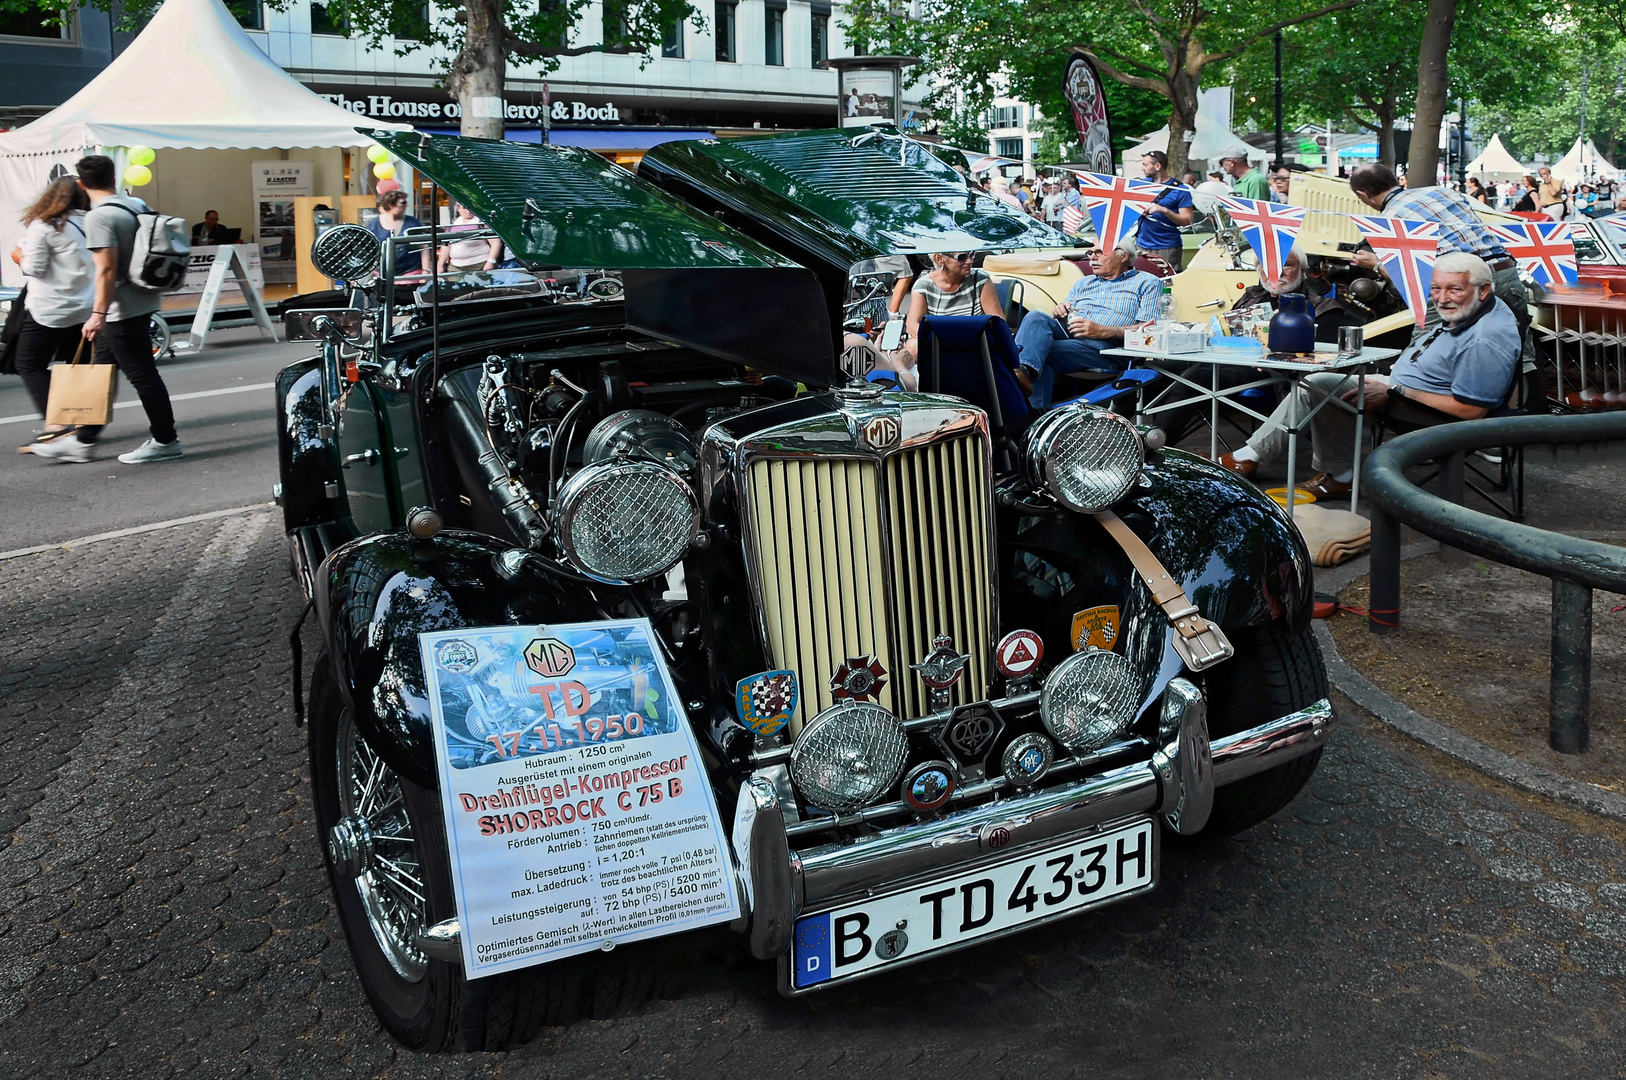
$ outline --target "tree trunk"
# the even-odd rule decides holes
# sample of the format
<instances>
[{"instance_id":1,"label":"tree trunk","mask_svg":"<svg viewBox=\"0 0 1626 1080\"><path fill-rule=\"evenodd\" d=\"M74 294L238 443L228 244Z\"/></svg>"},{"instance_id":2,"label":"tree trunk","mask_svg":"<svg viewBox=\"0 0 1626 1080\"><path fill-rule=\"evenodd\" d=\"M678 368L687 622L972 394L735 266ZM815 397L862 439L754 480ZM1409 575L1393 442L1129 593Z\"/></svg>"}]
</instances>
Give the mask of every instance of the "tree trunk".
<instances>
[{"instance_id":1,"label":"tree trunk","mask_svg":"<svg viewBox=\"0 0 1626 1080\"><path fill-rule=\"evenodd\" d=\"M463 136L502 139L505 131L503 97L506 69L506 50L504 46L504 20L501 0L464 0L467 17L465 45L452 64L445 83L447 89L456 99L461 111L460 131Z\"/></svg>"},{"instance_id":2,"label":"tree trunk","mask_svg":"<svg viewBox=\"0 0 1626 1080\"><path fill-rule=\"evenodd\" d=\"M1391 96L1385 98L1376 111L1379 121L1379 161L1393 171L1396 165L1395 126L1396 100Z\"/></svg>"},{"instance_id":3,"label":"tree trunk","mask_svg":"<svg viewBox=\"0 0 1626 1080\"><path fill-rule=\"evenodd\" d=\"M1170 174L1177 179L1187 170L1189 144L1187 133L1195 130L1195 117L1198 105L1198 79L1186 73L1183 65L1169 81L1170 115L1169 120L1168 163L1167 167Z\"/></svg>"},{"instance_id":4,"label":"tree trunk","mask_svg":"<svg viewBox=\"0 0 1626 1080\"><path fill-rule=\"evenodd\" d=\"M1435 185L1439 153L1440 126L1447 106L1447 61L1458 0L1429 0L1419 55L1418 85L1407 171L1407 187L1420 187Z\"/></svg>"}]
</instances>

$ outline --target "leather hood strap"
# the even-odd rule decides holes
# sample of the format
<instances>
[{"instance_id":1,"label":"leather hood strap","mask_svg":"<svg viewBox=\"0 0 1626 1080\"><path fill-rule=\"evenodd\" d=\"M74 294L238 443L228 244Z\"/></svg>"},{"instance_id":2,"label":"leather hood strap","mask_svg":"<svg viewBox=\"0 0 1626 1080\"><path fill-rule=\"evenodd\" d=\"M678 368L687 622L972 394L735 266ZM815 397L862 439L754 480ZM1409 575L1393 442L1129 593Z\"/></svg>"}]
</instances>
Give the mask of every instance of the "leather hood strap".
<instances>
[{"instance_id":1,"label":"leather hood strap","mask_svg":"<svg viewBox=\"0 0 1626 1080\"><path fill-rule=\"evenodd\" d=\"M1138 574L1151 592L1154 600L1175 628L1174 648L1192 671L1201 671L1233 656L1234 648L1217 625L1204 618L1179 584L1168 572L1148 546L1114 513L1104 509L1094 515L1127 556Z\"/></svg>"}]
</instances>

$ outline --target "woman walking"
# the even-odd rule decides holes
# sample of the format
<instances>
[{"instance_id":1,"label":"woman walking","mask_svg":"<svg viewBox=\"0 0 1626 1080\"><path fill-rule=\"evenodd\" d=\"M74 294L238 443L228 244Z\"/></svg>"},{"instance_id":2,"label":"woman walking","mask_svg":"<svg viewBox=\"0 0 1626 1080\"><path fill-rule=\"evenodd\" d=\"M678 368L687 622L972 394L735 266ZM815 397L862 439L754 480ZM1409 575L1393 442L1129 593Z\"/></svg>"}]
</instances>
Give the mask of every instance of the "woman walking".
<instances>
[{"instance_id":1,"label":"woman walking","mask_svg":"<svg viewBox=\"0 0 1626 1080\"><path fill-rule=\"evenodd\" d=\"M52 182L22 217L27 228L21 245L20 267L28 279L15 359L17 372L42 416L46 412L50 383L49 368L53 362L70 362L81 339L81 328L91 314L94 300L94 282L83 222L90 201L75 177L63 176ZM76 429L70 426L46 425L44 434L20 450L30 453L36 445L54 442Z\"/></svg>"}]
</instances>

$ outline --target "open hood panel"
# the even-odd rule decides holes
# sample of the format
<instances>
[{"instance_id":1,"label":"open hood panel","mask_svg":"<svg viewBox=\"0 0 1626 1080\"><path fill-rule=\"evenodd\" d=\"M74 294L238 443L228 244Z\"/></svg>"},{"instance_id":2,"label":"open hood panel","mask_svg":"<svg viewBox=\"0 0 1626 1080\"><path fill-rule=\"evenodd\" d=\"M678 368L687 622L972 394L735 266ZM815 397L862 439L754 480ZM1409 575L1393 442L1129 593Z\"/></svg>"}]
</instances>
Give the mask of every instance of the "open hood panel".
<instances>
[{"instance_id":1,"label":"open hood panel","mask_svg":"<svg viewBox=\"0 0 1626 1080\"><path fill-rule=\"evenodd\" d=\"M1074 240L982 192L973 193L958 173L911 141L877 131L855 134L837 129L713 140L673 142L651 149L639 169L662 187L684 195L703 194L807 249L809 255L833 262L885 255L923 255L936 252L1075 247Z\"/></svg>"},{"instance_id":2,"label":"open hood panel","mask_svg":"<svg viewBox=\"0 0 1626 1080\"><path fill-rule=\"evenodd\" d=\"M437 183L497 232L524 264L533 269L585 268L614 269L708 267L788 267L796 264L649 185L593 152L577 148L458 137L358 129Z\"/></svg>"}]
</instances>

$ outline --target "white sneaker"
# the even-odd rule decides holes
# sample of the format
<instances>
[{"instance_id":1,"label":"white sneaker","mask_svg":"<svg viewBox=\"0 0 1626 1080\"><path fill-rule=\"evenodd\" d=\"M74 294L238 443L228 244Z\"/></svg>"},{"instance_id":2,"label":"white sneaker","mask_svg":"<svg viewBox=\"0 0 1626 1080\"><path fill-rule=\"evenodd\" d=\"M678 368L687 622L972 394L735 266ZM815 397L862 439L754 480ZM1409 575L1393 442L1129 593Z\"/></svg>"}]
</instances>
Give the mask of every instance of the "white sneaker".
<instances>
[{"instance_id":1,"label":"white sneaker","mask_svg":"<svg viewBox=\"0 0 1626 1080\"><path fill-rule=\"evenodd\" d=\"M119 455L118 461L128 464L139 464L178 459L182 456L182 448L178 438L168 443L162 443L150 437L135 451Z\"/></svg>"},{"instance_id":2,"label":"white sneaker","mask_svg":"<svg viewBox=\"0 0 1626 1080\"><path fill-rule=\"evenodd\" d=\"M93 455L94 444L83 442L76 438L70 437L44 442L31 443L31 452L35 457L80 463L87 463L94 460Z\"/></svg>"}]
</instances>

